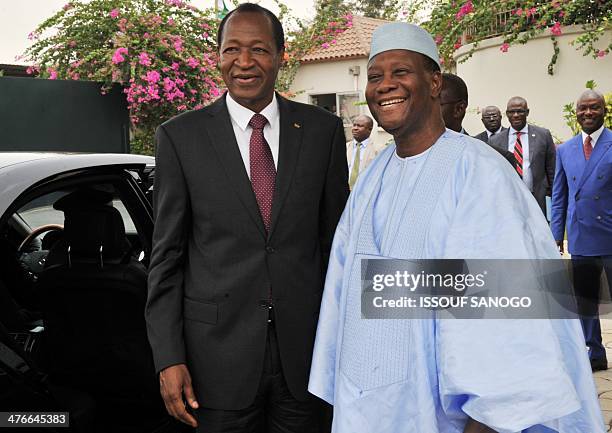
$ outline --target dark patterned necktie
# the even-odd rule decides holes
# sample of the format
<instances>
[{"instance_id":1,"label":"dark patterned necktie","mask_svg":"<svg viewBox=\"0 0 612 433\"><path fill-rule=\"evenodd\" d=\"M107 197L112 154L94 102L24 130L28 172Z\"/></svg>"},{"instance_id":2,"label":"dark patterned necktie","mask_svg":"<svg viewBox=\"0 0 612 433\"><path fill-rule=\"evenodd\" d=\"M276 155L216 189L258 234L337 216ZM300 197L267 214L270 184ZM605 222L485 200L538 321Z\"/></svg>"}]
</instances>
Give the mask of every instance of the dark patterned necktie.
<instances>
[{"instance_id":1,"label":"dark patterned necktie","mask_svg":"<svg viewBox=\"0 0 612 433\"><path fill-rule=\"evenodd\" d=\"M593 150L592 143L592 139L590 135L589 135L585 138L584 142L584 146L583 148L585 159L588 161L591 156Z\"/></svg>"},{"instance_id":2,"label":"dark patterned necktie","mask_svg":"<svg viewBox=\"0 0 612 433\"><path fill-rule=\"evenodd\" d=\"M263 130L268 121L265 116L258 114L254 114L249 123L253 130L251 135L249 151L250 153L250 174L253 191L254 191L266 231L270 230L272 203L275 186L275 181L276 171L271 150L263 134Z\"/></svg>"},{"instance_id":3,"label":"dark patterned necktie","mask_svg":"<svg viewBox=\"0 0 612 433\"><path fill-rule=\"evenodd\" d=\"M523 132L516 132L516 141L514 147L515 167L517 172L522 179L523 176L523 151L522 144L520 140L520 136Z\"/></svg>"}]
</instances>

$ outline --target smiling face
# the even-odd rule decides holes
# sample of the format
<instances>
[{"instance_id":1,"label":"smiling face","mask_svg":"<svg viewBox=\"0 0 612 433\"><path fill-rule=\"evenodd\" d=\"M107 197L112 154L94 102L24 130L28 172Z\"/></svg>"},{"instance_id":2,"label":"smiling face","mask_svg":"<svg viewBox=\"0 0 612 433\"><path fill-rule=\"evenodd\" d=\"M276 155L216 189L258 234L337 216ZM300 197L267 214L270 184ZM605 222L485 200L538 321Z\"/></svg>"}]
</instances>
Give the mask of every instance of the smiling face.
<instances>
[{"instance_id":1,"label":"smiling face","mask_svg":"<svg viewBox=\"0 0 612 433\"><path fill-rule=\"evenodd\" d=\"M225 26L220 47L220 69L224 81L232 98L241 105L255 112L259 112L271 102L274 92L274 87L283 54L277 50L273 34L272 26L268 17L260 13L252 12L239 12L230 17Z\"/></svg>"},{"instance_id":2,"label":"smiling face","mask_svg":"<svg viewBox=\"0 0 612 433\"><path fill-rule=\"evenodd\" d=\"M585 133L590 134L598 130L603 125L606 112L604 98L600 95L594 92L585 92L578 101L576 105L576 114L578 122Z\"/></svg>"},{"instance_id":3,"label":"smiling face","mask_svg":"<svg viewBox=\"0 0 612 433\"><path fill-rule=\"evenodd\" d=\"M377 55L368 63L368 81L365 93L369 108L374 117L380 125L398 141L401 137L408 137L426 127L432 116L436 116L441 123L439 98L442 82L440 71L433 72L426 68L426 62L423 55L407 50L390 50Z\"/></svg>"},{"instance_id":4,"label":"smiling face","mask_svg":"<svg viewBox=\"0 0 612 433\"><path fill-rule=\"evenodd\" d=\"M507 106L506 114L510 124L517 131L521 131L525 126L527 122L527 118L529 114L529 110L527 105L527 101L522 98L516 97L509 100Z\"/></svg>"}]
</instances>

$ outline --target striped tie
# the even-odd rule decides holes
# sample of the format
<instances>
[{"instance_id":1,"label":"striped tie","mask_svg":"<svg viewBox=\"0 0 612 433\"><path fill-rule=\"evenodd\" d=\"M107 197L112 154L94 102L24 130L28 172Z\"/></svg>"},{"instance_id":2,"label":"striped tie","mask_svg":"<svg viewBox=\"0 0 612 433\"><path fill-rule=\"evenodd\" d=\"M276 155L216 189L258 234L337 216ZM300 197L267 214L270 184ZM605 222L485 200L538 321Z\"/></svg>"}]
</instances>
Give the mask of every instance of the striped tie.
<instances>
[{"instance_id":1,"label":"striped tie","mask_svg":"<svg viewBox=\"0 0 612 433\"><path fill-rule=\"evenodd\" d=\"M517 137L514 146L515 167L517 172L522 179L523 176L523 152L522 145L520 140L520 136L523 132L517 132L516 135Z\"/></svg>"}]
</instances>

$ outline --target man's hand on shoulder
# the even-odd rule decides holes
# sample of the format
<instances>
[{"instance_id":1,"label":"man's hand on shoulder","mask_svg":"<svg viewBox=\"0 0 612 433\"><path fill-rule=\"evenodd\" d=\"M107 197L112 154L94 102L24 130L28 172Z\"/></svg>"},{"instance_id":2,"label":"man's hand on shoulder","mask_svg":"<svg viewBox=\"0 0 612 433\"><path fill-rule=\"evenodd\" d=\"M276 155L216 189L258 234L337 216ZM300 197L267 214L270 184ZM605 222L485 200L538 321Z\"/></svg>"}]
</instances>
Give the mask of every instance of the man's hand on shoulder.
<instances>
[{"instance_id":1,"label":"man's hand on shoulder","mask_svg":"<svg viewBox=\"0 0 612 433\"><path fill-rule=\"evenodd\" d=\"M186 365L184 364L177 364L164 369L159 373L160 390L167 412L172 416L178 420L193 427L197 427L197 421L186 409L185 400L192 409L197 409L199 406L196 400L192 386L191 377Z\"/></svg>"}]
</instances>

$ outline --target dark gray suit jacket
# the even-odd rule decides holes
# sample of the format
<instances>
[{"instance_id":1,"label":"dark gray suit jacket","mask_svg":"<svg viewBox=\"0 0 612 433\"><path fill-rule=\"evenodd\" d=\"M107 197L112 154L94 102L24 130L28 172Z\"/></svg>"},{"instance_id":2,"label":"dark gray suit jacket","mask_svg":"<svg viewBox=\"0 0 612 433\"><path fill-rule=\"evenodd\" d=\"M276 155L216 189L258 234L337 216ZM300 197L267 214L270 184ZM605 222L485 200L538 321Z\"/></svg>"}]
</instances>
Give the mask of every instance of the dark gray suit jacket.
<instances>
[{"instance_id":1,"label":"dark gray suit jacket","mask_svg":"<svg viewBox=\"0 0 612 433\"><path fill-rule=\"evenodd\" d=\"M473 137L476 138L488 144L489 142L489 137L487 131L485 130L478 134ZM509 128L502 127L501 131L497 134L500 134L507 130ZM503 148L507 150L507 147L505 147Z\"/></svg>"},{"instance_id":2,"label":"dark gray suit jacket","mask_svg":"<svg viewBox=\"0 0 612 433\"><path fill-rule=\"evenodd\" d=\"M533 179L533 187L531 191L541 208L546 216L546 195L550 196L554 178L556 157L555 154L555 146L550 131L544 128L529 124L528 126L530 167ZM508 149L508 144L509 128L507 130L493 136L489 140L489 145L495 145L504 149Z\"/></svg>"},{"instance_id":3,"label":"dark gray suit jacket","mask_svg":"<svg viewBox=\"0 0 612 433\"><path fill-rule=\"evenodd\" d=\"M268 301L270 293L275 313L275 324L284 375L290 392L299 400L307 399L307 385L325 273L334 232L348 196L348 188L344 130L339 118L319 108L289 101L277 95L281 122L279 156L270 232L266 233L256 200L235 138L224 96L207 108L176 116L159 127L156 136L156 169L154 199L156 220L149 278L149 293L146 311L148 332L157 371L178 363L186 363L191 373L196 394L202 406L217 409L232 410L245 408L254 400L263 369L268 323Z\"/></svg>"}]
</instances>

